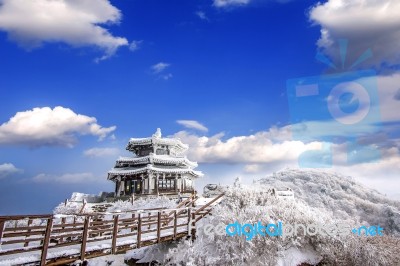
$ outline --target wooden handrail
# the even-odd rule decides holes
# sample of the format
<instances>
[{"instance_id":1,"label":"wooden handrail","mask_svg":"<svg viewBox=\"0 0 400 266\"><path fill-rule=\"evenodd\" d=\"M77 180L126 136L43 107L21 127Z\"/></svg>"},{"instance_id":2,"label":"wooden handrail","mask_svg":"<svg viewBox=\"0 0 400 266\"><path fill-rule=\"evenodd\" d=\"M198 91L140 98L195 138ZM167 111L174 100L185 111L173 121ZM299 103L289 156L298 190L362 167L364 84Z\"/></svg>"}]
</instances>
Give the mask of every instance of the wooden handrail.
<instances>
[{"instance_id":1,"label":"wooden handrail","mask_svg":"<svg viewBox=\"0 0 400 266\"><path fill-rule=\"evenodd\" d=\"M43 215L14 215L4 216L0 216L0 221L3 220L15 220L32 219L46 219L53 218L53 214L45 214Z\"/></svg>"},{"instance_id":2,"label":"wooden handrail","mask_svg":"<svg viewBox=\"0 0 400 266\"><path fill-rule=\"evenodd\" d=\"M195 194L178 204L176 208L151 208L127 212L109 213L114 215L112 219L100 214L100 221L98 213L90 214L71 215L74 219L67 219L68 215L58 217L54 215L22 215L0 216L0 245L4 245L5 249L0 252L0 261L4 255L21 254L40 251L38 259L28 263L37 263L41 265L52 264L61 264L66 261L79 259L84 260L90 258L133 249L190 236L194 239L196 234L196 222L212 210L203 211L224 195L222 194L197 210L190 206L197 200ZM48 250L77 244L77 252L66 257L61 256L53 258L54 254L47 256ZM112 248L98 250L86 249L86 243L109 240ZM16 227L8 227L4 225L28 218L28 225L24 224ZM132 239L132 236L136 241L135 245L116 242L118 238ZM37 226L33 219L46 219L48 224ZM24 237L16 241L11 238L12 234L17 234ZM147 216L146 212L153 213L157 211L156 215ZM10 245L18 244L22 247L15 247ZM179 215L186 210L185 216ZM39 246L33 242L42 242ZM180 220L187 216L187 220ZM62 219L56 221L55 217Z\"/></svg>"},{"instance_id":3,"label":"wooden handrail","mask_svg":"<svg viewBox=\"0 0 400 266\"><path fill-rule=\"evenodd\" d=\"M221 194L212 200L211 201L200 208L196 210L195 214L197 215L198 213L208 207L212 204L219 199L224 196L224 193Z\"/></svg>"}]
</instances>

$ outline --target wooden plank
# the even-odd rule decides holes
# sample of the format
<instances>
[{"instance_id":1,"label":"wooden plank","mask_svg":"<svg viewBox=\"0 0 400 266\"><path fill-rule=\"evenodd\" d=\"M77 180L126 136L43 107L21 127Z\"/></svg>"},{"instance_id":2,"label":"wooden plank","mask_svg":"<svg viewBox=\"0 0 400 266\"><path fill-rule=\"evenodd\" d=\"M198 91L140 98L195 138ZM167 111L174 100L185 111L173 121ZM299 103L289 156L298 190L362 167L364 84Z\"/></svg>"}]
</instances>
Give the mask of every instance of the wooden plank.
<instances>
[{"instance_id":1,"label":"wooden plank","mask_svg":"<svg viewBox=\"0 0 400 266\"><path fill-rule=\"evenodd\" d=\"M106 224L108 225L103 225L89 226L89 229L92 230L108 229L112 229L113 228L113 224ZM121 224L124 225L126 224ZM128 223L127 225L129 225Z\"/></svg>"},{"instance_id":2,"label":"wooden plank","mask_svg":"<svg viewBox=\"0 0 400 266\"><path fill-rule=\"evenodd\" d=\"M112 241L112 245L111 254L116 254L116 243L118 235L118 223L119 215L115 215L114 218L113 236Z\"/></svg>"},{"instance_id":3,"label":"wooden plank","mask_svg":"<svg viewBox=\"0 0 400 266\"><path fill-rule=\"evenodd\" d=\"M92 222L91 221L90 226L96 226L107 225L112 226L113 224L113 220L108 220L104 221L100 221Z\"/></svg>"},{"instance_id":4,"label":"wooden plank","mask_svg":"<svg viewBox=\"0 0 400 266\"><path fill-rule=\"evenodd\" d=\"M164 230L173 229L174 227L172 224L171 226L163 227L162 226L162 230ZM173 237L173 234L172 235Z\"/></svg>"},{"instance_id":5,"label":"wooden plank","mask_svg":"<svg viewBox=\"0 0 400 266\"><path fill-rule=\"evenodd\" d=\"M122 234L118 235L118 238L123 238L131 236L135 236L138 234L135 232L131 233ZM113 236L109 236L107 237L111 239L112 237ZM93 241L99 241L97 240L93 239L95 240Z\"/></svg>"},{"instance_id":6,"label":"wooden plank","mask_svg":"<svg viewBox=\"0 0 400 266\"><path fill-rule=\"evenodd\" d=\"M20 232L26 230L37 230L41 229L41 230L45 231L46 227L47 226L33 226L27 227L29 226L25 226L23 227L15 227L17 228L13 227L11 228L9 227L4 229L4 232Z\"/></svg>"},{"instance_id":7,"label":"wooden plank","mask_svg":"<svg viewBox=\"0 0 400 266\"><path fill-rule=\"evenodd\" d=\"M3 241L2 240L1 245L7 245L11 244L24 243L28 240L29 240L28 242L42 241L44 239L42 238L31 238L29 239L23 239L11 240ZM1 252L0 255L1 257Z\"/></svg>"},{"instance_id":8,"label":"wooden plank","mask_svg":"<svg viewBox=\"0 0 400 266\"><path fill-rule=\"evenodd\" d=\"M4 233L3 236L4 238L13 237L17 237L21 236L22 237L36 235L44 235L46 231L45 230L43 231L38 231L24 232L26 231L11 233Z\"/></svg>"},{"instance_id":9,"label":"wooden plank","mask_svg":"<svg viewBox=\"0 0 400 266\"><path fill-rule=\"evenodd\" d=\"M38 250L40 250L43 248L40 246L36 246L28 249L20 247L22 248L19 249L15 249L3 251L1 252L1 256L16 254L21 253L25 253Z\"/></svg>"},{"instance_id":10,"label":"wooden plank","mask_svg":"<svg viewBox=\"0 0 400 266\"><path fill-rule=\"evenodd\" d=\"M101 233L110 232L110 233L114 231L114 230L113 228L110 228L106 229L92 230L88 231L91 232L88 234L97 234Z\"/></svg>"},{"instance_id":11,"label":"wooden plank","mask_svg":"<svg viewBox=\"0 0 400 266\"><path fill-rule=\"evenodd\" d=\"M174 214L174 224L173 237L174 241L176 239L177 231L177 221L178 219L177 212L175 209Z\"/></svg>"},{"instance_id":12,"label":"wooden plank","mask_svg":"<svg viewBox=\"0 0 400 266\"><path fill-rule=\"evenodd\" d=\"M177 227L181 227L186 226L187 228L190 223L185 223L183 224L178 224Z\"/></svg>"},{"instance_id":13,"label":"wooden plank","mask_svg":"<svg viewBox=\"0 0 400 266\"><path fill-rule=\"evenodd\" d=\"M99 237L94 238L96 239L90 239L90 237L87 241L87 243L95 242L99 242L100 241L112 239L112 235L110 235L112 234L103 236ZM86 255L85 257L87 257Z\"/></svg>"},{"instance_id":14,"label":"wooden plank","mask_svg":"<svg viewBox=\"0 0 400 266\"><path fill-rule=\"evenodd\" d=\"M211 212L212 209L209 209L209 210L203 213L198 217L195 219L195 223L196 223L201 219Z\"/></svg>"},{"instance_id":15,"label":"wooden plank","mask_svg":"<svg viewBox=\"0 0 400 266\"><path fill-rule=\"evenodd\" d=\"M53 217L53 215L51 214L47 214L45 215L22 215L4 216L0 216L0 220L15 220L32 219L48 219Z\"/></svg>"},{"instance_id":16,"label":"wooden plank","mask_svg":"<svg viewBox=\"0 0 400 266\"><path fill-rule=\"evenodd\" d=\"M82 235L82 230L76 232L79 232L77 233L71 233L60 235L55 235L50 238L54 239L64 238L73 237L77 237L77 236L81 237Z\"/></svg>"},{"instance_id":17,"label":"wooden plank","mask_svg":"<svg viewBox=\"0 0 400 266\"><path fill-rule=\"evenodd\" d=\"M65 242L58 244L49 246L49 249L56 248L64 247L66 246L77 245L81 244L81 241L75 240L77 241L69 242ZM80 257L76 258L78 259ZM77 254L78 255L79 257L79 254Z\"/></svg>"},{"instance_id":18,"label":"wooden plank","mask_svg":"<svg viewBox=\"0 0 400 266\"><path fill-rule=\"evenodd\" d=\"M48 248L50 238L51 230L52 230L53 218L51 217L52 218L48 218L47 222L45 235L42 248L41 256L41 260L40 265L43 266L46 264L46 260Z\"/></svg>"},{"instance_id":19,"label":"wooden plank","mask_svg":"<svg viewBox=\"0 0 400 266\"><path fill-rule=\"evenodd\" d=\"M88 229L90 221L90 217L88 216L86 217L85 218L83 232L82 237L82 241L80 255L80 260L84 262L86 250L86 246L88 235Z\"/></svg>"},{"instance_id":20,"label":"wooden plank","mask_svg":"<svg viewBox=\"0 0 400 266\"><path fill-rule=\"evenodd\" d=\"M138 217L138 222L137 237L137 241L136 245L138 249L139 248L141 247L141 228L142 226L141 215L139 212Z\"/></svg>"},{"instance_id":21,"label":"wooden plank","mask_svg":"<svg viewBox=\"0 0 400 266\"><path fill-rule=\"evenodd\" d=\"M119 225L122 226L126 227L129 226L133 225L137 225L137 222L136 221L126 222L121 222L121 220L119 220Z\"/></svg>"},{"instance_id":22,"label":"wooden plank","mask_svg":"<svg viewBox=\"0 0 400 266\"><path fill-rule=\"evenodd\" d=\"M158 216L157 227L157 243L160 243L161 229L161 212L158 212Z\"/></svg>"},{"instance_id":23,"label":"wooden plank","mask_svg":"<svg viewBox=\"0 0 400 266\"><path fill-rule=\"evenodd\" d=\"M57 229L53 229L52 233L64 233L69 232L82 231L83 229L83 227L73 227L73 228Z\"/></svg>"},{"instance_id":24,"label":"wooden plank","mask_svg":"<svg viewBox=\"0 0 400 266\"><path fill-rule=\"evenodd\" d=\"M70 223L72 224L64 223L66 224L62 224L54 225L53 228L64 228L75 227L79 227L77 226L81 227L85 224L83 223Z\"/></svg>"}]
</instances>

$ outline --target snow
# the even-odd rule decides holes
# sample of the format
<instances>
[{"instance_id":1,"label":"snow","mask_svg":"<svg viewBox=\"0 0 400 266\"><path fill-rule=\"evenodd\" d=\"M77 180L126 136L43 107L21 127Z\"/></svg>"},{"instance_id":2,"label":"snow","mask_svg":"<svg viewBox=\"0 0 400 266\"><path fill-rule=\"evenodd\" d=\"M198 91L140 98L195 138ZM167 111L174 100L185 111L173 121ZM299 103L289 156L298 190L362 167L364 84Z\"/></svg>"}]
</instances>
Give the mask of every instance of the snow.
<instances>
[{"instance_id":1,"label":"snow","mask_svg":"<svg viewBox=\"0 0 400 266\"><path fill-rule=\"evenodd\" d=\"M99 195L87 194L76 192L74 192L71 197L70 200L71 201L81 202L85 199L87 200L89 198L97 198L98 196Z\"/></svg>"},{"instance_id":2,"label":"snow","mask_svg":"<svg viewBox=\"0 0 400 266\"><path fill-rule=\"evenodd\" d=\"M123 168L113 168L109 171L109 175L118 175L125 174L123 175L135 174L146 173L144 172L150 171L162 173L178 173L182 174L189 173L193 175L194 176L203 176L202 172L193 170L190 168L182 168L174 167L170 168L166 167L158 167L150 164L146 165L146 166L138 168L125 167Z\"/></svg>"},{"instance_id":3,"label":"snow","mask_svg":"<svg viewBox=\"0 0 400 266\"><path fill-rule=\"evenodd\" d=\"M307 246L300 249L295 247L291 247L283 252L282 257L279 257L277 261L276 266L290 266L299 265L302 263L307 263L313 265L315 265L322 260L322 258L312 247L308 246Z\"/></svg>"},{"instance_id":4,"label":"snow","mask_svg":"<svg viewBox=\"0 0 400 266\"><path fill-rule=\"evenodd\" d=\"M196 162L192 162L188 160L186 156L180 156L174 157L170 155L158 155L151 153L150 155L141 157L120 157L117 161L117 163L126 163L141 164L152 161L156 163L165 164L180 164L182 163L192 167L196 167L198 166Z\"/></svg>"},{"instance_id":5,"label":"snow","mask_svg":"<svg viewBox=\"0 0 400 266\"><path fill-rule=\"evenodd\" d=\"M125 265L124 261L133 258L139 262L159 261L163 264L192 265L256 265L296 266L302 263L318 264L322 259L324 265L396 265L400 260L400 240L399 236L400 218L400 202L389 199L376 191L366 188L351 178L336 174L331 174L315 170L296 170L289 169L270 175L249 186L239 185L224 188L225 196L216 202L211 216L206 216L196 224L197 238L193 242L183 239L176 242L158 244L129 251L124 255L109 255L89 260L89 265ZM202 228L207 224L217 225L221 223L228 224L236 221L243 223L254 223L260 221L264 224L277 222L306 224L315 223L329 224L343 222L353 225L379 225L384 228L385 237L360 237L352 234L347 236L326 236L320 235L312 236L296 235L283 238L258 236L247 242L243 237L233 236L206 235ZM109 217L115 212L120 211L123 218L126 211L153 208L175 208L176 202L164 197L153 199L138 199L133 203L120 201L113 203L107 210ZM55 210L57 223L63 216L70 220L75 216L67 215L81 208L82 203L70 202L65 207L63 202ZM7 257L0 261L0 265L19 264L37 260L39 255L30 253L23 256ZM49 251L49 258L62 254L79 254L79 245L66 248L54 248ZM295 200L286 200L272 196L270 192L273 187L285 192L288 187L294 192ZM88 244L87 250L110 249L111 239ZM136 240L131 237L122 237L117 239L117 245L134 245ZM196 202L196 208L208 203L213 198L199 198ZM154 239L154 234L143 235L143 239ZM162 235L170 234L172 230L163 230ZM35 220L35 224L43 224L43 221ZM18 226L23 225L27 221L19 221ZM84 211L90 212L91 203ZM179 231L187 230L187 227L180 227Z\"/></svg>"},{"instance_id":6,"label":"snow","mask_svg":"<svg viewBox=\"0 0 400 266\"><path fill-rule=\"evenodd\" d=\"M40 257L38 256L33 255L31 256L27 256L14 258L0 261L0 265L20 265L28 263L39 260Z\"/></svg>"},{"instance_id":7,"label":"snow","mask_svg":"<svg viewBox=\"0 0 400 266\"><path fill-rule=\"evenodd\" d=\"M184 144L177 138L161 138L161 135L153 135L152 137L142 138L131 138L129 141L127 149L128 148L132 147L130 146L141 145L149 145L154 144L172 146L178 149L182 152L188 149L188 145Z\"/></svg>"},{"instance_id":8,"label":"snow","mask_svg":"<svg viewBox=\"0 0 400 266\"><path fill-rule=\"evenodd\" d=\"M399 202L391 201L375 191L366 188L349 178L336 174L330 174L318 171L292 170L285 170L260 181L250 186L245 186L237 182L236 186L230 187L225 190L225 196L223 201L213 209L212 215L202 219L196 226L197 230L197 240L193 242L182 240L177 246L170 248L163 260L172 264L199 265L268 265L293 266L307 262L313 264L318 263L322 258L325 265L395 265L400 259L400 240L396 236L396 228L400 224L396 217ZM393 221L388 226L387 236L370 238L366 237L361 237L351 234L347 236L329 236L319 235L313 236L295 235L284 238L265 237L257 236L250 241L246 241L244 237L237 236L233 237L214 235L206 235L202 229L204 225L209 223L215 226L220 223L227 224L235 222L252 224L260 221L264 224L280 221L292 224L298 223L303 224L319 223L326 224L345 222L352 226L364 222L366 217L370 223ZM273 187L283 190L289 187L293 189L296 200L286 200L273 197L270 192ZM378 211L381 207L392 210L388 215Z\"/></svg>"},{"instance_id":9,"label":"snow","mask_svg":"<svg viewBox=\"0 0 400 266\"><path fill-rule=\"evenodd\" d=\"M293 190L296 199L300 199L309 206L327 212L334 217L344 220L350 220L359 223L365 223L371 225L381 225L388 232L400 235L400 202L389 199L375 190L367 188L350 177L347 177L337 173L333 174L318 170L312 170L286 169L259 180L255 185L268 186L272 186L279 189L290 188Z\"/></svg>"},{"instance_id":10,"label":"snow","mask_svg":"<svg viewBox=\"0 0 400 266\"><path fill-rule=\"evenodd\" d=\"M124 261L124 256L122 255L106 255L108 256L104 256L91 259L88 260L88 266L113 266L126 265Z\"/></svg>"}]
</instances>

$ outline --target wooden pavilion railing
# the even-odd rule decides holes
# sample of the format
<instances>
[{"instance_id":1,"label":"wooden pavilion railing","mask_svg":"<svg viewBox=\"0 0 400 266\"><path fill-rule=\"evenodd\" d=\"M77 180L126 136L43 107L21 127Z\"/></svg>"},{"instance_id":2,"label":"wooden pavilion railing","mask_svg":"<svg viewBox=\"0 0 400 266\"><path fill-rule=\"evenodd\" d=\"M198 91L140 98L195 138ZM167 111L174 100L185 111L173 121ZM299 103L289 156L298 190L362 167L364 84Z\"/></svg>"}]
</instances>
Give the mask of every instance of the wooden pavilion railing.
<instances>
[{"instance_id":1,"label":"wooden pavilion railing","mask_svg":"<svg viewBox=\"0 0 400 266\"><path fill-rule=\"evenodd\" d=\"M36 263L42 265L60 265L105 255L122 253L128 250L133 249L190 236L194 238L196 231L195 227L197 222L211 211L211 205L224 195L222 194L197 210L192 206L195 198L190 198L182 202L174 209L147 209L121 213L101 213L70 215L66 216L44 215L0 216L0 263L9 261L9 264L29 264ZM18 263L13 259L18 256Z\"/></svg>"}]
</instances>

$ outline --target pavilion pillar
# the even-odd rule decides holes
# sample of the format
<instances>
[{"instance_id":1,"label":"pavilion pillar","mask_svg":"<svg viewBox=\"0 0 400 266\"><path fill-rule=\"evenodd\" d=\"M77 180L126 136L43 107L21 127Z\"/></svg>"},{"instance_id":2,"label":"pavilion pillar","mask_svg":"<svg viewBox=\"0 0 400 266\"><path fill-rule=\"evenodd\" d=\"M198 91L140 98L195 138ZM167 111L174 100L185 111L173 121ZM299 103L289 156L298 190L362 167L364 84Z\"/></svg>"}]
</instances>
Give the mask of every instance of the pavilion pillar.
<instances>
[{"instance_id":1,"label":"pavilion pillar","mask_svg":"<svg viewBox=\"0 0 400 266\"><path fill-rule=\"evenodd\" d=\"M122 175L121 177L121 180L119 186L118 192L118 196L120 196L122 191L124 191L125 185L125 180L122 179Z\"/></svg>"},{"instance_id":2,"label":"pavilion pillar","mask_svg":"<svg viewBox=\"0 0 400 266\"><path fill-rule=\"evenodd\" d=\"M159 194L159 190L158 185L159 181L158 183L158 178L159 176L158 175L160 174L156 173L155 174L155 187L157 195Z\"/></svg>"},{"instance_id":3,"label":"pavilion pillar","mask_svg":"<svg viewBox=\"0 0 400 266\"><path fill-rule=\"evenodd\" d=\"M118 196L118 194L120 183L121 182L117 176L115 183L115 196Z\"/></svg>"},{"instance_id":4,"label":"pavilion pillar","mask_svg":"<svg viewBox=\"0 0 400 266\"><path fill-rule=\"evenodd\" d=\"M179 191L178 190L177 176L177 174L175 174L175 180L174 184L175 188L175 192Z\"/></svg>"},{"instance_id":5,"label":"pavilion pillar","mask_svg":"<svg viewBox=\"0 0 400 266\"><path fill-rule=\"evenodd\" d=\"M140 190L140 194L143 194L144 192L144 180L142 175L140 178L140 185L141 183L140 187L141 189Z\"/></svg>"},{"instance_id":6,"label":"pavilion pillar","mask_svg":"<svg viewBox=\"0 0 400 266\"><path fill-rule=\"evenodd\" d=\"M163 183L163 190L164 192L167 191L165 187L164 186L165 184L166 186L166 180L165 179L166 175L167 174L163 173L163 180L162 185Z\"/></svg>"}]
</instances>

